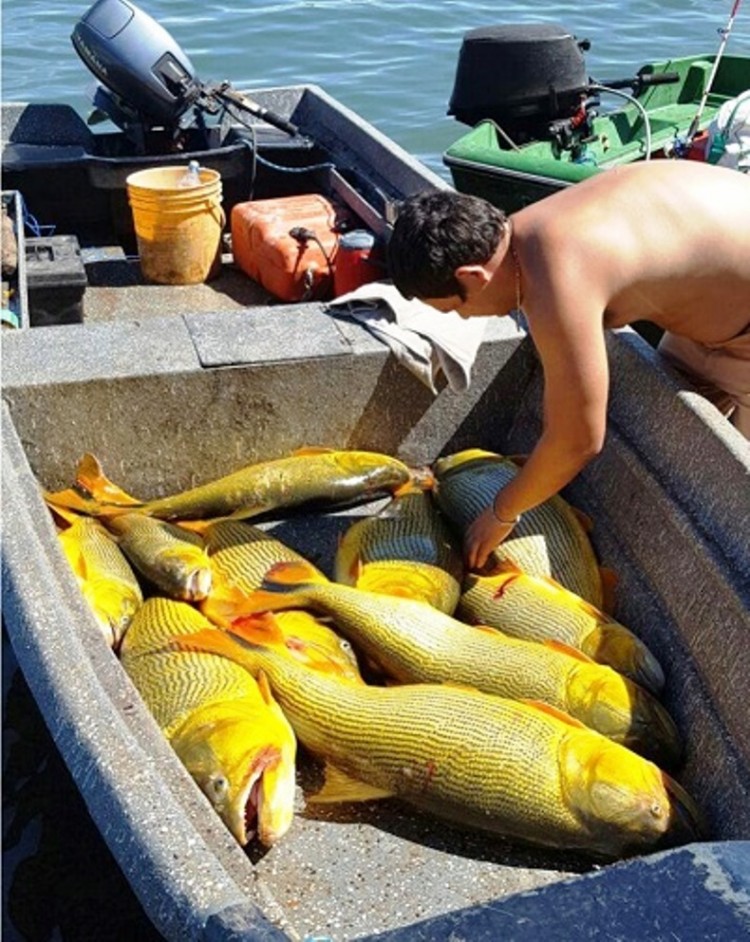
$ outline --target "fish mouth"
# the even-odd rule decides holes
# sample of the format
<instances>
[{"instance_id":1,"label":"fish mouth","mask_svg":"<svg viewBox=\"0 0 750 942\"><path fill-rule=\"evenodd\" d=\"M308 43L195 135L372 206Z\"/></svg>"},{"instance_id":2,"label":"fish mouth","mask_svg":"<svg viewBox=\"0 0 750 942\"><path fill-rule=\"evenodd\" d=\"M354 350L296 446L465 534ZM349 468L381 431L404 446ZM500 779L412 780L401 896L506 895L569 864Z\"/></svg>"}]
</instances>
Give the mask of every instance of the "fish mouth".
<instances>
[{"instance_id":1,"label":"fish mouth","mask_svg":"<svg viewBox=\"0 0 750 942\"><path fill-rule=\"evenodd\" d=\"M283 758L276 747L270 747L259 754L252 766L245 794L243 822L246 843L255 836L264 847L271 847L287 832L293 820L294 778L293 765L291 769L291 777L285 774Z\"/></svg>"},{"instance_id":2,"label":"fish mouth","mask_svg":"<svg viewBox=\"0 0 750 942\"><path fill-rule=\"evenodd\" d=\"M199 567L191 572L186 582L186 590L187 600L192 601L199 601L205 599L208 595L211 589L212 581L212 571L206 567Z\"/></svg>"},{"instance_id":3,"label":"fish mouth","mask_svg":"<svg viewBox=\"0 0 750 942\"><path fill-rule=\"evenodd\" d=\"M670 812L668 825L660 843L665 847L671 847L706 839L708 832L707 824L703 814L693 799L681 785L667 774L662 772L662 782L670 800Z\"/></svg>"},{"instance_id":4,"label":"fish mouth","mask_svg":"<svg viewBox=\"0 0 750 942\"><path fill-rule=\"evenodd\" d=\"M641 653L633 667L633 679L639 684L655 695L659 695L663 688L665 683L665 678L663 670L656 658L652 653L644 649Z\"/></svg>"}]
</instances>

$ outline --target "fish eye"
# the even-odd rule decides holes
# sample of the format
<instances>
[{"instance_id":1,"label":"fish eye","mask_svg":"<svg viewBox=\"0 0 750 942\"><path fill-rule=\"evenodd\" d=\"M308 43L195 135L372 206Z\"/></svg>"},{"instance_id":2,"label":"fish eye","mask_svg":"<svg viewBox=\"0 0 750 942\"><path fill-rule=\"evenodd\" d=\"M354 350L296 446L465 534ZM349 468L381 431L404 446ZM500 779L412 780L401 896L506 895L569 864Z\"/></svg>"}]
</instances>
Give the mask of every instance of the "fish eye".
<instances>
[{"instance_id":1,"label":"fish eye","mask_svg":"<svg viewBox=\"0 0 750 942\"><path fill-rule=\"evenodd\" d=\"M229 783L227 778L223 775L217 775L210 778L207 783L207 790L211 799L215 801L223 800L227 796L229 789Z\"/></svg>"},{"instance_id":2,"label":"fish eye","mask_svg":"<svg viewBox=\"0 0 750 942\"><path fill-rule=\"evenodd\" d=\"M349 641L345 639L340 639L339 643L341 648L345 653L349 654L353 653L353 648Z\"/></svg>"}]
</instances>

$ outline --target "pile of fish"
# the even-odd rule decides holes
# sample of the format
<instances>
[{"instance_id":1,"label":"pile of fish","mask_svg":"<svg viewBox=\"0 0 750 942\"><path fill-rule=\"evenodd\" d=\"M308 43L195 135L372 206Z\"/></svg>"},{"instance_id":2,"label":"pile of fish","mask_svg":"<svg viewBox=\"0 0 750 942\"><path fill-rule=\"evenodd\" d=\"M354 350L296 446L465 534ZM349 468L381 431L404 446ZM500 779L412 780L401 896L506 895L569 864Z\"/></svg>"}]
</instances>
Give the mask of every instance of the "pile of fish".
<instances>
[{"instance_id":1,"label":"pile of fish","mask_svg":"<svg viewBox=\"0 0 750 942\"><path fill-rule=\"evenodd\" d=\"M559 496L530 511L496 551L485 573L465 572L461 549L462 532L518 469L513 460L475 449L440 458L428 472L375 452L310 449L241 469L223 478L159 500L139 501L109 480L92 454L81 458L72 487L44 496L58 525L61 545L99 626L182 762L240 843L275 844L294 822L296 743L325 763L325 784L310 802L354 801L393 795L440 816L521 841L611 858L697 839L702 833L701 815L691 798L671 776L683 751L678 730L658 697L665 681L659 662L638 637L603 611L609 581L597 564L584 520ZM335 509L385 496L392 498L381 513L357 518L340 540L331 577L252 519L278 519L293 510Z\"/></svg>"}]
</instances>

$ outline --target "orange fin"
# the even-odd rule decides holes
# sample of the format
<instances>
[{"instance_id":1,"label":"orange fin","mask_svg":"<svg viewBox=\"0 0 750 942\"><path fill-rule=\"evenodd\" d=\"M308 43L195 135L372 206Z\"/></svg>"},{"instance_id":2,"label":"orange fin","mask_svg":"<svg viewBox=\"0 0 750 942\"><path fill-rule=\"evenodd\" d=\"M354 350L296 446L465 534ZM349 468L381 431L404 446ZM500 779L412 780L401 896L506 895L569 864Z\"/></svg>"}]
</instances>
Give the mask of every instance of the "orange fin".
<instances>
[{"instance_id":1,"label":"orange fin","mask_svg":"<svg viewBox=\"0 0 750 942\"><path fill-rule=\"evenodd\" d=\"M97 458L90 453L85 453L80 460L76 473L76 484L89 492L94 499L103 503L132 506L142 506L143 502L138 500L127 493L117 485L112 482L105 476L101 465Z\"/></svg>"},{"instance_id":2,"label":"orange fin","mask_svg":"<svg viewBox=\"0 0 750 942\"><path fill-rule=\"evenodd\" d=\"M546 639L540 643L548 648L575 658L585 663L596 663L581 651L563 642L552 639Z\"/></svg>"},{"instance_id":3,"label":"orange fin","mask_svg":"<svg viewBox=\"0 0 750 942\"><path fill-rule=\"evenodd\" d=\"M329 803L367 801L391 797L393 792L363 782L353 778L345 772L327 762L324 770L325 782L321 790L307 799L312 803Z\"/></svg>"},{"instance_id":4,"label":"orange fin","mask_svg":"<svg viewBox=\"0 0 750 942\"><path fill-rule=\"evenodd\" d=\"M224 517L216 518L194 520L186 520L172 521L173 525L180 527L180 528L199 535L204 536L211 526L217 522L230 518Z\"/></svg>"},{"instance_id":5,"label":"orange fin","mask_svg":"<svg viewBox=\"0 0 750 942\"><path fill-rule=\"evenodd\" d=\"M272 613L264 611L236 618L226 628L227 632L255 646L267 646L272 644L285 645L285 639L277 621Z\"/></svg>"},{"instance_id":6,"label":"orange fin","mask_svg":"<svg viewBox=\"0 0 750 942\"><path fill-rule=\"evenodd\" d=\"M287 561L275 563L266 573L263 584L285 586L291 586L308 583L327 583L328 581L310 562L301 561Z\"/></svg>"},{"instance_id":7,"label":"orange fin","mask_svg":"<svg viewBox=\"0 0 750 942\"><path fill-rule=\"evenodd\" d=\"M521 702L561 721L575 728L585 729L589 729L585 724L571 716L567 713L551 705L541 701L535 700L522 700Z\"/></svg>"},{"instance_id":8,"label":"orange fin","mask_svg":"<svg viewBox=\"0 0 750 942\"><path fill-rule=\"evenodd\" d=\"M607 567L600 567L600 573L602 585L602 593L603 597L602 606L602 611L606 613L611 614L614 610L616 602L616 588L619 580L615 572L611 569Z\"/></svg>"},{"instance_id":9,"label":"orange fin","mask_svg":"<svg viewBox=\"0 0 750 942\"><path fill-rule=\"evenodd\" d=\"M225 627L237 617L257 611L248 601L248 595L237 585L219 577L212 567L213 584L208 596L199 603L200 610L204 616L214 623Z\"/></svg>"},{"instance_id":10,"label":"orange fin","mask_svg":"<svg viewBox=\"0 0 750 942\"><path fill-rule=\"evenodd\" d=\"M411 478L409 480L393 489L392 494L393 498L396 499L407 496L411 494L420 493L426 489L420 485L417 481Z\"/></svg>"},{"instance_id":11,"label":"orange fin","mask_svg":"<svg viewBox=\"0 0 750 942\"><path fill-rule=\"evenodd\" d=\"M85 494L79 489L74 487L55 492L42 491L42 495L49 508L66 508L81 514L92 516L98 515L101 509L99 503Z\"/></svg>"},{"instance_id":12,"label":"orange fin","mask_svg":"<svg viewBox=\"0 0 750 942\"><path fill-rule=\"evenodd\" d=\"M303 446L292 451L291 455L295 457L302 456L309 456L333 453L336 449L320 446Z\"/></svg>"}]
</instances>

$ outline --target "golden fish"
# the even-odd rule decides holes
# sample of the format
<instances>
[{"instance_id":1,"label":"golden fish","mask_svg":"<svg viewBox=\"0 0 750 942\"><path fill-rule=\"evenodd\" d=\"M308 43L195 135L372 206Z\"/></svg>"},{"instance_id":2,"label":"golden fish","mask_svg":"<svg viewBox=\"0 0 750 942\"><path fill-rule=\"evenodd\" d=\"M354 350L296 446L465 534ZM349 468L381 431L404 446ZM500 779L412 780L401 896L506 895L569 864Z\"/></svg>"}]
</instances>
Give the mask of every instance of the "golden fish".
<instances>
[{"instance_id":1,"label":"golden fish","mask_svg":"<svg viewBox=\"0 0 750 942\"><path fill-rule=\"evenodd\" d=\"M602 574L580 517L563 498L557 495L525 513L510 535L493 551L494 562L509 562L530 575L549 576L596 607L602 608L604 601ZM492 503L498 491L518 473L518 467L512 460L490 452L472 449L439 459L433 468L436 480L435 496L439 506L450 520L463 531Z\"/></svg>"},{"instance_id":2,"label":"golden fish","mask_svg":"<svg viewBox=\"0 0 750 942\"><path fill-rule=\"evenodd\" d=\"M243 521L225 520L212 523L202 531L214 577L214 585L208 597L200 605L201 611L215 624L227 626L242 614L246 596L261 585L266 572L275 562L292 561L306 562L302 556L266 531ZM273 625L273 638L268 637L265 643L282 647L293 657L316 669L333 672L356 679L360 678L357 661L350 643L305 610L278 612ZM317 578L326 579L323 574L316 570Z\"/></svg>"},{"instance_id":3,"label":"golden fish","mask_svg":"<svg viewBox=\"0 0 750 942\"><path fill-rule=\"evenodd\" d=\"M155 596L142 604L121 647L121 662L176 753L237 840L244 846L252 836L251 827L256 824L259 840L266 845L274 844L288 829L293 821L296 741L292 730L261 678L257 682L246 670L226 659L209 654L174 650L169 642L173 635L197 633L213 626L190 604Z\"/></svg>"},{"instance_id":4,"label":"golden fish","mask_svg":"<svg viewBox=\"0 0 750 942\"><path fill-rule=\"evenodd\" d=\"M613 857L657 846L692 841L699 836L700 814L686 791L653 764L548 706L519 702L445 684L419 684L385 688L360 685L315 673L255 643L251 625L244 625L240 636L216 630L174 639L175 646L214 652L244 665L254 673L263 672L303 746L328 763L325 789L313 801L350 801L395 796L452 821L531 843Z\"/></svg>"},{"instance_id":5,"label":"golden fish","mask_svg":"<svg viewBox=\"0 0 750 942\"><path fill-rule=\"evenodd\" d=\"M58 534L61 546L81 589L108 644L114 648L118 647L143 599L142 592L136 576L122 552L99 521L86 517L80 517Z\"/></svg>"},{"instance_id":6,"label":"golden fish","mask_svg":"<svg viewBox=\"0 0 750 942\"><path fill-rule=\"evenodd\" d=\"M335 581L370 591L418 599L450 615L454 612L460 596L463 567L462 557L444 520L426 491L416 487L397 496L376 516L362 518L347 530L338 548L335 560Z\"/></svg>"},{"instance_id":7,"label":"golden fish","mask_svg":"<svg viewBox=\"0 0 750 942\"><path fill-rule=\"evenodd\" d=\"M342 506L392 493L412 480L412 473L406 465L392 457L368 451L311 449L303 449L289 456L250 465L221 478L174 495L150 501L138 501L107 479L94 455L86 454L78 465L75 488L44 495L50 503L76 508L93 515L114 515L126 508L164 519L183 521L198 519L231 517L241 519L281 510L288 510L304 505Z\"/></svg>"},{"instance_id":8,"label":"golden fish","mask_svg":"<svg viewBox=\"0 0 750 942\"><path fill-rule=\"evenodd\" d=\"M582 653L558 642L539 643L512 638L495 629L471 627L416 600L383 595L317 579L314 568L301 563L280 563L271 568L262 589L250 595L248 611L306 607L332 618L337 628L363 653L400 683L427 682L450 682L469 685L485 692L509 698L538 700L564 711L599 732L668 767L676 764L681 752L679 733L667 712L651 694L607 666L594 663Z\"/></svg>"},{"instance_id":9,"label":"golden fish","mask_svg":"<svg viewBox=\"0 0 750 942\"><path fill-rule=\"evenodd\" d=\"M490 575L468 574L464 582L464 588L456 613L457 617L469 623L494 627L513 637L534 641L557 640L581 651L596 662L608 665L657 695L664 686L664 675L660 664L645 644L623 625L549 578L532 576L521 572L512 564L504 563Z\"/></svg>"},{"instance_id":10,"label":"golden fish","mask_svg":"<svg viewBox=\"0 0 750 942\"><path fill-rule=\"evenodd\" d=\"M132 512L105 519L107 529L117 537L118 544L135 568L159 589L170 597L186 601L195 601L205 598L211 586L211 570L207 554L200 537L174 525L136 512Z\"/></svg>"}]
</instances>

